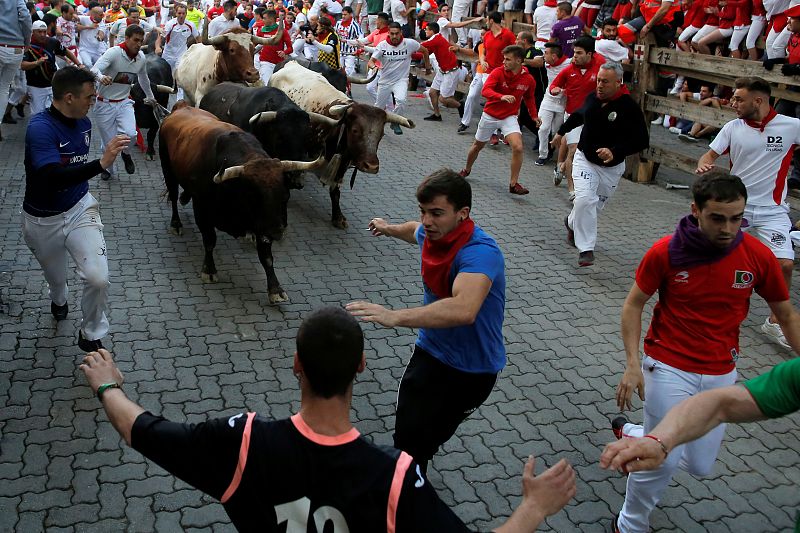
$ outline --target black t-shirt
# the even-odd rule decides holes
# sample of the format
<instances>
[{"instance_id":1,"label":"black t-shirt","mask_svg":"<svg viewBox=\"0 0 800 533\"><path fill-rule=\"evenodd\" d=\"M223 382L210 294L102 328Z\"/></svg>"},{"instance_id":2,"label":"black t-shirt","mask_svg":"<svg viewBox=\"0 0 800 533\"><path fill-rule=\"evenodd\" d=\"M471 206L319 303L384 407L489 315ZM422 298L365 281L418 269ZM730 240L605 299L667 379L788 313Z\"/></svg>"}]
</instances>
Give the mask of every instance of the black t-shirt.
<instances>
[{"instance_id":1,"label":"black t-shirt","mask_svg":"<svg viewBox=\"0 0 800 533\"><path fill-rule=\"evenodd\" d=\"M290 419L270 421L248 412L195 425L174 423L146 412L137 417L132 430L132 447L177 477L221 501L233 524L240 531L280 532L313 531L321 532L348 530L353 533L386 531L394 519L397 532L460 532L469 530L438 497L428 481L408 455L393 448L373 445L354 429L344 435L329 437L315 434L297 414Z\"/></svg>"},{"instance_id":2,"label":"black t-shirt","mask_svg":"<svg viewBox=\"0 0 800 533\"><path fill-rule=\"evenodd\" d=\"M32 42L30 46L24 53L23 60L27 62L32 62L36 61L43 56L47 58L45 62L33 69L25 71L26 75L27 84L34 87L42 88L51 87L51 81L57 69L55 61L55 55L64 57L67 51L57 39L48 37L44 44L36 44Z\"/></svg>"},{"instance_id":3,"label":"black t-shirt","mask_svg":"<svg viewBox=\"0 0 800 533\"><path fill-rule=\"evenodd\" d=\"M548 86L548 79L546 69L544 66L540 67L533 67L525 65L526 67L536 82L535 93L535 98L537 106L541 105L545 90ZM536 57L543 56L543 52L533 47L531 47L525 51L525 61Z\"/></svg>"}]
</instances>

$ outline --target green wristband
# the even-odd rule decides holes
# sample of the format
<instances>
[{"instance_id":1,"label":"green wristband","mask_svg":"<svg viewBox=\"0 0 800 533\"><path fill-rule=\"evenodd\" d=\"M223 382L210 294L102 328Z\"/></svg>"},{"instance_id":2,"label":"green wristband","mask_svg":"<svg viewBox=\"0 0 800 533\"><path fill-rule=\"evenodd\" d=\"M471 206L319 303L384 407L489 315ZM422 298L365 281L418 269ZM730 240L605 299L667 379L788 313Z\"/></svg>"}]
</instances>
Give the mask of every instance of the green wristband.
<instances>
[{"instance_id":1,"label":"green wristband","mask_svg":"<svg viewBox=\"0 0 800 533\"><path fill-rule=\"evenodd\" d=\"M102 402L102 396L106 390L110 389L117 388L121 389L121 385L115 382L111 382L113 383L108 383L102 384L98 387L97 392L97 396L98 400Z\"/></svg>"}]
</instances>

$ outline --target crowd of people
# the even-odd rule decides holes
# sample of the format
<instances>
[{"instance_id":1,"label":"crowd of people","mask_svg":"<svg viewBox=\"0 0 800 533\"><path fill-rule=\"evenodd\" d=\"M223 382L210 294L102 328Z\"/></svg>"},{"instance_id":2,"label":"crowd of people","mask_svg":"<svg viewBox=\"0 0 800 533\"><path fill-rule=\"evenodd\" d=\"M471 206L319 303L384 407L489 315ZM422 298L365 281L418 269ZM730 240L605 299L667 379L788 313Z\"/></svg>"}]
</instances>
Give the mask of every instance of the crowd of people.
<instances>
[{"instance_id":1,"label":"crowd of people","mask_svg":"<svg viewBox=\"0 0 800 533\"><path fill-rule=\"evenodd\" d=\"M307 521L360 530L461 531L465 526L438 498L425 477L432 458L466 418L488 398L506 362L502 331L505 302L504 258L498 243L471 220L472 196L468 178L485 144L510 146L509 195L529 194L519 179L524 155L521 126L534 132L535 165L542 166L555 156L554 185L566 179L573 205L564 221L567 241L578 250L578 266L594 265L598 216L617 188L626 157L648 147L645 117L626 89L622 64L631 59L631 36L652 33L658 41L707 53L725 37L748 47L757 16L769 18L765 65L775 65L781 45L792 67L796 11L784 10L789 22L780 27L776 13L754 14L747 32L722 20L745 23L731 0L699 9L665 0L645 0L635 7L623 2L526 4L533 31L510 32L498 11L470 19L470 4L441 5L425 0L413 14L401 0L295 2L214 0L207 4L120 0L80 4L51 0L50 7L19 2L0 24L0 108L11 125L31 104L25 147L26 190L22 210L23 236L47 279L54 319L68 318L67 254L73 257L84 285L77 344L87 355L81 368L124 440L164 468L222 501L236 527L247 530L288 521L305 529ZM416 192L422 220L396 224L373 217L368 229L420 247L423 305L400 310L364 300L310 314L299 330L293 368L303 394L300 412L288 420L272 422L247 413L190 427L150 414L124 396L121 375L101 341L108 333L108 267L98 203L88 190L91 177L115 178L117 157L128 174L136 172L130 146L137 135L129 91L134 80L142 86L146 105L157 106L141 50L146 41L175 70L201 34L212 38L236 28L281 40L256 47L254 61L261 83L268 84L276 65L291 57L302 57L354 75L360 64L377 72L367 89L376 106L403 115L413 60L435 75L425 94L432 109L425 122L444 122L442 107L459 110L458 134L469 131L475 111L484 105L461 172L441 168L425 178ZM771 306L761 330L783 346L800 351L800 319L788 299L794 258L786 198L787 163L800 139L800 119L775 111L768 82L753 77L739 79L727 94L680 79L679 98L719 108L726 97L739 117L717 131L710 125L667 122L688 142L716 135L698 164L690 215L645 254L621 314L626 364L615 398L621 411L630 408L634 392L645 402L642 426L621 417L611 423L621 441L606 448L600 465L629 472L625 503L611 527L624 532L647 532L650 516L677 467L701 476L711 471L725 431L719 423L781 416L800 408L798 366L794 360L747 384L748 397L735 387L740 328L754 290ZM361 438L349 421L353 379L366 365L359 319L388 327L419 327L419 336L399 387L393 448L379 448ZM546 517L564 507L575 493L575 474L564 460L535 477L532 457L523 470L523 502L498 531L532 531ZM640 358L643 306L656 292L660 293ZM692 412L688 404L719 415L712 421L671 414ZM725 153L731 158L731 176L714 173L714 161ZM101 158L89 159L93 123L101 136ZM290 493L266 486L276 472L291 485ZM470 82L463 100L455 95L461 81Z\"/></svg>"}]
</instances>

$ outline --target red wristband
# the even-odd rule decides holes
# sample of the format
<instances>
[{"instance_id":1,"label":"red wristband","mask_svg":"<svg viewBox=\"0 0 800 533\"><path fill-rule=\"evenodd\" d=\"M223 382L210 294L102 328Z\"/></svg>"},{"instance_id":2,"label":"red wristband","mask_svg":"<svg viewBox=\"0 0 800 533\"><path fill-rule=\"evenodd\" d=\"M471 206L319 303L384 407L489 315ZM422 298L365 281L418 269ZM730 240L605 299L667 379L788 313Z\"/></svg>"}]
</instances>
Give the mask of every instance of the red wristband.
<instances>
[{"instance_id":1,"label":"red wristband","mask_svg":"<svg viewBox=\"0 0 800 533\"><path fill-rule=\"evenodd\" d=\"M644 436L643 438L647 438L651 439L655 441L660 445L665 457L667 457L669 452L668 452L667 448L663 442L658 438L652 435L649 434Z\"/></svg>"}]
</instances>

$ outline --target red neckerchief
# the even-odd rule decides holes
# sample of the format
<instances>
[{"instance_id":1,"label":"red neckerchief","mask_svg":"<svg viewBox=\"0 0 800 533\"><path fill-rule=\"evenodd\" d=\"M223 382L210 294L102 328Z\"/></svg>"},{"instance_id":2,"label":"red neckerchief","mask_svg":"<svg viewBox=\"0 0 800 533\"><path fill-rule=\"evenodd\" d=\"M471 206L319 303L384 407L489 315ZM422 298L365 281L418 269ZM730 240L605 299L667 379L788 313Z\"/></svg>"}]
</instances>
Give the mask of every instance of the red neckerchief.
<instances>
[{"instance_id":1,"label":"red neckerchief","mask_svg":"<svg viewBox=\"0 0 800 533\"><path fill-rule=\"evenodd\" d=\"M555 67L560 65L565 62L568 58L567 56L563 55L562 55L556 62L548 66L553 67Z\"/></svg>"},{"instance_id":2,"label":"red neckerchief","mask_svg":"<svg viewBox=\"0 0 800 533\"><path fill-rule=\"evenodd\" d=\"M126 23L127 25L131 25L132 23L131 19L129 17L127 18L126 19ZM137 25L140 23L134 23L132 24L137 24Z\"/></svg>"},{"instance_id":3,"label":"red neckerchief","mask_svg":"<svg viewBox=\"0 0 800 533\"><path fill-rule=\"evenodd\" d=\"M601 102L605 103L610 102L616 100L622 96L626 94L630 94L629 91L625 85L621 85L620 89L613 95L609 98L605 100L598 98Z\"/></svg>"},{"instance_id":4,"label":"red neckerchief","mask_svg":"<svg viewBox=\"0 0 800 533\"><path fill-rule=\"evenodd\" d=\"M123 49L129 58L130 59L135 61L138 55L139 54L132 54L126 45L127 44L123 41L124 42L120 43L119 47Z\"/></svg>"},{"instance_id":5,"label":"red neckerchief","mask_svg":"<svg viewBox=\"0 0 800 533\"><path fill-rule=\"evenodd\" d=\"M747 125L753 128L758 129L763 132L766 126L777 114L774 108L770 107L768 114L760 121L755 121L748 119L744 119Z\"/></svg>"},{"instance_id":6,"label":"red neckerchief","mask_svg":"<svg viewBox=\"0 0 800 533\"><path fill-rule=\"evenodd\" d=\"M422 248L422 265L421 270L423 281L435 296L440 299L452 296L449 277L450 271L455 257L460 250L472 237L475 225L471 219L467 218L448 234L435 241L425 237Z\"/></svg>"}]
</instances>

